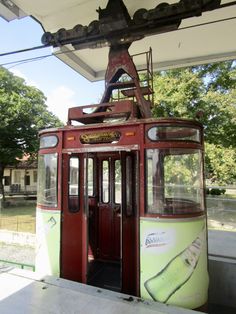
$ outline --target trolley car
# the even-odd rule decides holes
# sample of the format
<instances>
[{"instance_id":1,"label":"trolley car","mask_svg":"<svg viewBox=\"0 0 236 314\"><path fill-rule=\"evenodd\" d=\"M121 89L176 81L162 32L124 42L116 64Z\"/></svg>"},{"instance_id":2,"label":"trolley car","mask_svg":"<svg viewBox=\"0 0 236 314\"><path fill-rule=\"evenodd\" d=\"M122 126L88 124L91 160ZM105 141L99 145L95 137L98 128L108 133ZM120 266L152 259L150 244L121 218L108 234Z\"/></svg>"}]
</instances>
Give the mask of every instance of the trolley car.
<instances>
[{"instance_id":1,"label":"trolley car","mask_svg":"<svg viewBox=\"0 0 236 314\"><path fill-rule=\"evenodd\" d=\"M203 166L203 127L199 122L173 118L155 119L149 117L145 106L149 103L152 92L150 64L147 67L146 84L141 83L132 59L124 49L120 54L126 57L125 66L123 57L116 59L118 71L114 72L114 56L111 51L109 64L106 76L106 90L101 103L97 105L71 108L68 115L68 125L62 128L45 130L40 133L38 202L37 200L37 235L38 241L36 263L36 270L87 284L122 292L165 303L193 309L202 307L207 301L208 282L207 261L206 221L204 193ZM86 123L84 125L72 125L73 121ZM128 75L129 79L121 80L123 74ZM150 60L150 54L146 52L147 60Z\"/></svg>"}]
</instances>

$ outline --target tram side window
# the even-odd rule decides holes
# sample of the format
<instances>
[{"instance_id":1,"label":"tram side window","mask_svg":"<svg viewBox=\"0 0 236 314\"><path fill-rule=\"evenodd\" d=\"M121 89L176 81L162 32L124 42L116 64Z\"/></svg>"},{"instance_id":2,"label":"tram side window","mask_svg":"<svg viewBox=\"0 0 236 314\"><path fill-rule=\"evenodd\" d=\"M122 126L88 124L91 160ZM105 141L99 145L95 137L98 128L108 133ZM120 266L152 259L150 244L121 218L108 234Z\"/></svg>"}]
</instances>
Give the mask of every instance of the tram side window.
<instances>
[{"instance_id":1,"label":"tram side window","mask_svg":"<svg viewBox=\"0 0 236 314\"><path fill-rule=\"evenodd\" d=\"M149 213L169 215L188 214L204 211L204 196L203 189L202 166L202 156L200 150L188 149L164 149L160 150L156 149L151 149L146 151L146 171L147 193L147 212Z\"/></svg>"},{"instance_id":2,"label":"tram side window","mask_svg":"<svg viewBox=\"0 0 236 314\"><path fill-rule=\"evenodd\" d=\"M94 159L92 158L88 158L88 169L87 180L88 192L88 196L94 196L95 193L94 188Z\"/></svg>"},{"instance_id":3,"label":"tram side window","mask_svg":"<svg viewBox=\"0 0 236 314\"><path fill-rule=\"evenodd\" d=\"M131 156L127 156L126 159L126 215L128 216L132 216L133 212L133 201L132 196L134 192L135 191L132 191L133 186L132 177L132 160Z\"/></svg>"},{"instance_id":4,"label":"tram side window","mask_svg":"<svg viewBox=\"0 0 236 314\"><path fill-rule=\"evenodd\" d=\"M109 168L109 164L108 160L103 160L102 163L102 202L104 203L108 203L109 201L109 187L110 183L109 180L110 176L109 174L110 170Z\"/></svg>"},{"instance_id":5,"label":"tram side window","mask_svg":"<svg viewBox=\"0 0 236 314\"><path fill-rule=\"evenodd\" d=\"M39 155L38 162L38 191L37 200L38 204L50 207L57 207L57 168L58 158L56 153L52 154Z\"/></svg>"},{"instance_id":6,"label":"tram side window","mask_svg":"<svg viewBox=\"0 0 236 314\"><path fill-rule=\"evenodd\" d=\"M69 211L74 213L79 211L79 158L77 157L72 157L70 158L69 167Z\"/></svg>"},{"instance_id":7,"label":"tram side window","mask_svg":"<svg viewBox=\"0 0 236 314\"><path fill-rule=\"evenodd\" d=\"M121 164L120 160L115 160L115 203L117 204L121 204Z\"/></svg>"}]
</instances>

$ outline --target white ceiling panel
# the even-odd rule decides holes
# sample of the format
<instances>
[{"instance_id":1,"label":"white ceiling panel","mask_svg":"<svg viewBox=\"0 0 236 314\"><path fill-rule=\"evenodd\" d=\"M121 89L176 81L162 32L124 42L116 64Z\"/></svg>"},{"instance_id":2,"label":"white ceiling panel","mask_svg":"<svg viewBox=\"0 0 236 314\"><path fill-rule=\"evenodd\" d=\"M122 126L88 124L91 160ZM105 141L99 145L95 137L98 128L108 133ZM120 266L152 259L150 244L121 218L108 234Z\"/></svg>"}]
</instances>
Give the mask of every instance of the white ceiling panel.
<instances>
[{"instance_id":1,"label":"white ceiling panel","mask_svg":"<svg viewBox=\"0 0 236 314\"><path fill-rule=\"evenodd\" d=\"M129 50L131 55L145 51L152 47L153 55L154 70L166 69L176 67L186 66L230 59L236 59L236 42L235 38L236 28L236 5L219 9L203 13L202 16L187 19L183 20L178 30L147 37L132 44ZM98 14L96 11L97 7L105 8L107 4L107 0L42 0L38 1L20 0L13 0L14 4L18 6L23 12L36 18L42 25L45 31L54 32L61 28L71 29L78 24L87 25L93 20L98 19ZM92 49L87 49L74 51L72 46L68 45L55 50L55 55L75 70L87 78L92 81L103 79L108 61L108 48ZM137 9L141 8L152 9L164 1L147 0L123 0L131 17ZM222 5L233 1L222 0ZM165 1L171 4L178 2L175 0L171 1ZM137 67L142 66L141 60Z\"/></svg>"}]
</instances>

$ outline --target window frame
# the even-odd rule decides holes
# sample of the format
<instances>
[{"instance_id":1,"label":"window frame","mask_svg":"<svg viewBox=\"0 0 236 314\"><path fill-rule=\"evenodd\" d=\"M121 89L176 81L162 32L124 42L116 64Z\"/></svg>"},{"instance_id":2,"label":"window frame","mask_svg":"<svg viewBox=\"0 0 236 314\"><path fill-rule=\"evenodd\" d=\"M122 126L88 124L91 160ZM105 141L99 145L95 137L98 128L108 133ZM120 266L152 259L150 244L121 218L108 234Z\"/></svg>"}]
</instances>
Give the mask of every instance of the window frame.
<instances>
[{"instance_id":1,"label":"window frame","mask_svg":"<svg viewBox=\"0 0 236 314\"><path fill-rule=\"evenodd\" d=\"M42 149L49 149L57 147L58 143L59 143L59 139L57 135L55 134L52 134L48 135L44 135L40 137L39 146L40 151ZM53 145L51 145L41 146L41 140L45 139L43 138L56 138L56 143Z\"/></svg>"},{"instance_id":2,"label":"window frame","mask_svg":"<svg viewBox=\"0 0 236 314\"><path fill-rule=\"evenodd\" d=\"M110 192L109 188L110 184L110 173L111 169L110 168L110 164L108 159L103 159L101 162L101 200L103 204L109 204L111 200L110 199ZM108 197L107 201L105 200L104 199L104 178L103 163L106 162L107 162L108 166L107 183L107 191L106 189Z\"/></svg>"},{"instance_id":3,"label":"window frame","mask_svg":"<svg viewBox=\"0 0 236 314\"><path fill-rule=\"evenodd\" d=\"M201 135L201 131L199 127L191 125L192 126L186 125L181 125L181 126L174 124L157 124L149 127L146 131L146 138L153 143L162 142L167 142L165 141L172 142L188 142L192 143L201 144L202 140ZM185 137L181 139L181 137L169 137L153 139L150 135L149 132L155 128L166 128L167 131L172 128L172 129L177 128L182 129L196 130L197 133L198 131L198 140L192 140L189 138Z\"/></svg>"},{"instance_id":4,"label":"window frame","mask_svg":"<svg viewBox=\"0 0 236 314\"><path fill-rule=\"evenodd\" d=\"M166 216L174 216L179 217L185 215L189 215L196 214L200 215L204 213L206 209L205 207L204 194L204 181L202 168L203 166L203 155L202 150L198 147L193 148L181 147L175 147L171 148L163 147L156 147L154 148L152 147L145 149L145 186L147 187L145 193L145 213L149 215ZM199 180L199 185L198 190L201 191L199 198L199 203L189 198L185 198L186 204L192 202L192 205L199 205L199 210L193 211L189 210L188 212L173 213L169 213L165 212L164 203L169 199L165 195L165 185L164 162L164 157L162 162L163 166L163 173L159 175L163 177L163 181L161 185L160 183L159 189L162 189L163 194L160 191L160 195L162 194L162 200L160 197L159 201L163 203L162 206L160 205L159 209L153 210L149 208L148 195L148 161L149 159L147 155L150 150L156 150L158 153L158 158L160 157L160 153L165 151L170 150L170 153L163 156L176 156L177 154L171 153L178 150L183 152L183 155L190 155L194 154L198 151L200 169L198 178ZM176 201L183 199L178 197L171 198ZM154 198L155 193L152 191L152 197ZM155 201L153 200L152 205ZM153 181L153 175L152 178Z\"/></svg>"},{"instance_id":5,"label":"window frame","mask_svg":"<svg viewBox=\"0 0 236 314\"><path fill-rule=\"evenodd\" d=\"M58 206L58 177L59 159L59 155L58 153L54 151L55 152L42 153L44 154L39 154L38 161L38 170L37 187L37 205L40 205L46 207L50 207L57 208ZM48 156L50 155L54 155L56 158L56 167L55 174L56 172L55 189L56 194L55 198L55 202L53 203L48 204L44 202L41 202L39 197L40 195L39 193L41 189L40 189L39 185L41 176L41 173L39 168L40 162L40 158L43 157ZM45 194L44 195L45 197Z\"/></svg>"},{"instance_id":6,"label":"window frame","mask_svg":"<svg viewBox=\"0 0 236 314\"><path fill-rule=\"evenodd\" d=\"M80 211L80 201L79 203L80 195L80 174L81 168L80 163L81 165L80 157L78 156L72 155L69 157L68 164L68 211L73 214L74 213L76 213ZM76 176L77 174L77 183L76 181L77 187L77 194L72 194L70 193L71 179L71 160L73 159L77 159L78 163L77 171Z\"/></svg>"}]
</instances>

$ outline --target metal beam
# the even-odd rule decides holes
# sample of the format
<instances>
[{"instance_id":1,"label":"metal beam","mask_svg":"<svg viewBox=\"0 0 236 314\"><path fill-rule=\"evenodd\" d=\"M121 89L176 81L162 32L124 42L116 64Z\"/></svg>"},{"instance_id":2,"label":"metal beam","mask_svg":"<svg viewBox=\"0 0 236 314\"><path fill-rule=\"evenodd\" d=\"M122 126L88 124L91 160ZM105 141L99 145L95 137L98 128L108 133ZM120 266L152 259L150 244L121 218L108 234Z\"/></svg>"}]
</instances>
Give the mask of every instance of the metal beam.
<instances>
[{"instance_id":1,"label":"metal beam","mask_svg":"<svg viewBox=\"0 0 236 314\"><path fill-rule=\"evenodd\" d=\"M9 0L0 0L0 16L6 20L9 21L13 20L17 18L21 18L26 16L26 14L16 5L11 1Z\"/></svg>"}]
</instances>

